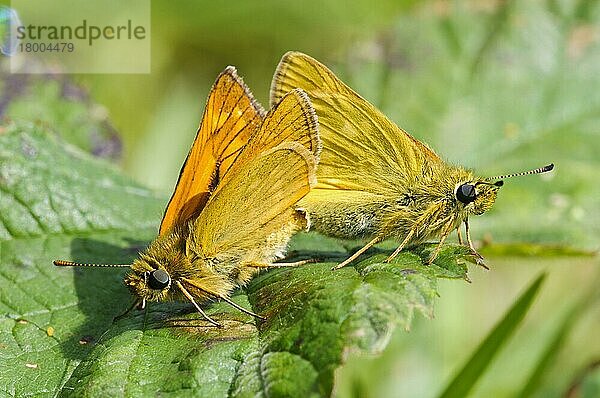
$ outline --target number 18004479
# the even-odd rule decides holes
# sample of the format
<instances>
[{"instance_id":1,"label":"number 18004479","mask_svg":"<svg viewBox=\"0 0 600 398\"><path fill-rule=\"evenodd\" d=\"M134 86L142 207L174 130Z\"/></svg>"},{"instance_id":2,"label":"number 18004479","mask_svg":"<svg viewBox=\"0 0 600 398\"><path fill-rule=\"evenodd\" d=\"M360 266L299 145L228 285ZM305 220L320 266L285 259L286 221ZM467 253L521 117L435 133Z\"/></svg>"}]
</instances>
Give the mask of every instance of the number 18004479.
<instances>
[{"instance_id":1,"label":"number 18004479","mask_svg":"<svg viewBox=\"0 0 600 398\"><path fill-rule=\"evenodd\" d=\"M20 52L30 53L53 52L73 52L75 49L74 43L68 42L45 43L43 42L40 43L36 42L30 42L26 43L19 43L18 48Z\"/></svg>"}]
</instances>

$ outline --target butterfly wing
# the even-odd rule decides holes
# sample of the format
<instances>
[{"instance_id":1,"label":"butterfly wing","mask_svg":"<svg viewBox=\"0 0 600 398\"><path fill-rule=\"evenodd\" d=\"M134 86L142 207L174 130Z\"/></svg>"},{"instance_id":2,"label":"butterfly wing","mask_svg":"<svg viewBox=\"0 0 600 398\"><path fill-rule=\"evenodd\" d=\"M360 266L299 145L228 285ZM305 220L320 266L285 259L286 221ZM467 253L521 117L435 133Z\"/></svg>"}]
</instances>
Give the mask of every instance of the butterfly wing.
<instances>
[{"instance_id":1,"label":"butterfly wing","mask_svg":"<svg viewBox=\"0 0 600 398\"><path fill-rule=\"evenodd\" d=\"M318 121L313 107L307 94L302 89L293 89L287 93L275 104L273 104L273 111L268 113L259 132L249 146L255 150L263 150L266 148L273 147L287 141L300 143L318 159L321 151L321 143L318 131Z\"/></svg>"},{"instance_id":2,"label":"butterfly wing","mask_svg":"<svg viewBox=\"0 0 600 398\"><path fill-rule=\"evenodd\" d=\"M249 89L238 76L235 69L229 66L219 75L209 94L202 121L193 144L183 165L174 191L165 211L160 228L160 235L164 234L174 226L182 223L197 215L204 206L220 180L229 170L245 145L261 126L265 111L254 99Z\"/></svg>"},{"instance_id":3,"label":"butterfly wing","mask_svg":"<svg viewBox=\"0 0 600 398\"><path fill-rule=\"evenodd\" d=\"M294 205L309 192L315 182L316 164L314 156L299 143L289 142L267 151L236 168L236 172L213 196L196 221L196 247L200 247L204 258L239 259L243 258L249 261L270 262L283 250L290 236L303 226L304 220L300 220Z\"/></svg>"},{"instance_id":4,"label":"butterfly wing","mask_svg":"<svg viewBox=\"0 0 600 398\"><path fill-rule=\"evenodd\" d=\"M321 150L321 143L318 131L318 122L316 114L306 93L300 89L294 89L284 95L272 108L267 114L259 130L251 137L249 142L236 161L235 165L222 178L222 186L226 185L230 174L236 174L235 169L266 151L287 142L295 142L305 147L307 151L313 155L317 164Z\"/></svg>"},{"instance_id":5,"label":"butterfly wing","mask_svg":"<svg viewBox=\"0 0 600 398\"><path fill-rule=\"evenodd\" d=\"M307 194L316 182L316 154L320 145L316 119L309 100L300 90L294 90L284 96L280 102L269 111L259 131L246 148L225 179L221 183L196 221L194 238L204 257L211 258L219 256L249 261L270 262L284 249L290 236L297 230L306 226L306 220L295 208L296 203Z\"/></svg>"},{"instance_id":6,"label":"butterfly wing","mask_svg":"<svg viewBox=\"0 0 600 398\"><path fill-rule=\"evenodd\" d=\"M316 164L313 155L297 143L285 143L262 154L239 167L234 176L215 194L197 220L198 242L205 257L225 256L236 258L251 256L255 252L257 261L265 261L264 257L274 256L288 240L292 233L301 226L293 206L308 193L315 180ZM287 236L277 236L287 232Z\"/></svg>"},{"instance_id":7,"label":"butterfly wing","mask_svg":"<svg viewBox=\"0 0 600 398\"><path fill-rule=\"evenodd\" d=\"M441 160L431 149L408 134L393 123L375 107L339 80L328 68L307 55L296 52L288 52L282 59L275 74L271 89L271 103L277 103L286 92L299 87L307 92L317 113L323 149L319 163L317 190L321 189L334 190L329 194L336 195L335 190L359 191L381 194L397 192L398 188L407 184L407 180L412 176L421 174L423 165L427 162L437 162Z\"/></svg>"}]
</instances>

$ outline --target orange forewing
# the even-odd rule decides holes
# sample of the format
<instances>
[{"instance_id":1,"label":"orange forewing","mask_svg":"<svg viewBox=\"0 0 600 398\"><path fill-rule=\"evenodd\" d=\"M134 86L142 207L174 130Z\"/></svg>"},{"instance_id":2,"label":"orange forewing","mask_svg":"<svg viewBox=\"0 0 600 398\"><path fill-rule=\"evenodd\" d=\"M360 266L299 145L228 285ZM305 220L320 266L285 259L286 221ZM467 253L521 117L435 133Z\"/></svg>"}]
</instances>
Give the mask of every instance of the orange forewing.
<instances>
[{"instance_id":1,"label":"orange forewing","mask_svg":"<svg viewBox=\"0 0 600 398\"><path fill-rule=\"evenodd\" d=\"M222 177L229 169L252 135L260 128L265 113L261 106L255 101L249 89L237 75L235 68L229 66L220 74L212 88L208 98L201 124L195 139L182 168L172 196L165 211L159 231L161 235L172 229L176 225L180 225L199 213Z\"/></svg>"}]
</instances>

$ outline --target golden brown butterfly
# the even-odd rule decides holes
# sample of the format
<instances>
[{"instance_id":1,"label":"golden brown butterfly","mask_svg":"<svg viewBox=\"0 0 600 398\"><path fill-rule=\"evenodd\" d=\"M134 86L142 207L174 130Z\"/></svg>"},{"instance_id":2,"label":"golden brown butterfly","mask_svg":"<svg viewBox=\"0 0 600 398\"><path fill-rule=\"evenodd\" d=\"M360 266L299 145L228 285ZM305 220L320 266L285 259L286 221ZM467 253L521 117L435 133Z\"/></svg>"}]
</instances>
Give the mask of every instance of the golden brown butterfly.
<instances>
[{"instance_id":1,"label":"golden brown butterfly","mask_svg":"<svg viewBox=\"0 0 600 398\"><path fill-rule=\"evenodd\" d=\"M317 113L323 150L317 172L318 185L299 204L308 211L313 228L325 234L343 238L371 238L368 243L335 268L346 266L376 243L388 238L397 238L402 242L386 261L390 261L408 244L419 243L431 238L439 238L439 243L429 258L429 264L435 260L445 240L452 231L456 230L461 243L460 225L464 223L468 247L479 263L484 266L482 258L475 250L469 232L469 216L482 214L491 208L503 183L502 179L519 175L541 173L552 170L553 164L532 171L488 178L477 177L471 170L445 163L433 150L398 127L371 104L341 81L325 66L307 55L297 52L288 52L281 60L275 74L271 89L271 103L277 103L289 90L301 88L308 94Z\"/></svg>"},{"instance_id":2,"label":"golden brown butterfly","mask_svg":"<svg viewBox=\"0 0 600 398\"><path fill-rule=\"evenodd\" d=\"M236 304L228 297L235 288L246 284L261 268L297 265L301 263L273 263L283 257L289 239L294 232L307 228L308 222L303 211L295 209L297 202L307 194L316 181L315 175L320 149L316 117L308 97L301 89L288 92L266 115L232 66L228 67L218 77L210 93L199 130L185 162L161 223L159 235L131 265L121 265L132 268L125 278L125 284L143 308L147 301L188 300L211 324L220 325L203 311L199 304L209 300L224 300L239 310L254 316L258 315ZM56 260L55 265L103 266Z\"/></svg>"}]
</instances>

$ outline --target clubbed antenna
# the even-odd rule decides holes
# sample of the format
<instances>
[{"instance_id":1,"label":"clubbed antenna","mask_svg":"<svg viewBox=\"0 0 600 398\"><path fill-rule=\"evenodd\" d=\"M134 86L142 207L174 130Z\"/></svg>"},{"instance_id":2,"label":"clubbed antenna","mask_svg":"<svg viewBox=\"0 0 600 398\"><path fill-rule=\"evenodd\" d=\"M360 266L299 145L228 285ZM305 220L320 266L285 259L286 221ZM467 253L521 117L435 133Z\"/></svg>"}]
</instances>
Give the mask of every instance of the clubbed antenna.
<instances>
[{"instance_id":1,"label":"clubbed antenna","mask_svg":"<svg viewBox=\"0 0 600 398\"><path fill-rule=\"evenodd\" d=\"M548 172L554 169L554 164L550 164L536 169L524 172L520 172L511 174L503 175L492 177L486 178L486 180L500 180L513 177L534 174L538 174Z\"/></svg>"},{"instance_id":2,"label":"clubbed antenna","mask_svg":"<svg viewBox=\"0 0 600 398\"><path fill-rule=\"evenodd\" d=\"M63 260L54 260L53 263L56 266L68 266L89 267L110 267L108 268L117 267L130 267L130 265L128 264L99 264L83 263L79 263L71 261Z\"/></svg>"}]
</instances>

